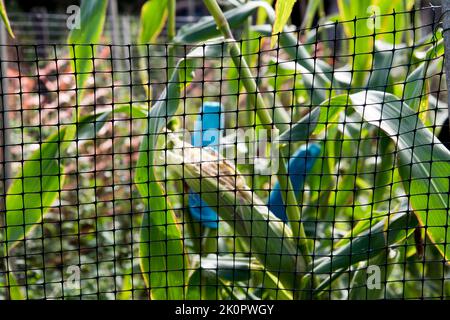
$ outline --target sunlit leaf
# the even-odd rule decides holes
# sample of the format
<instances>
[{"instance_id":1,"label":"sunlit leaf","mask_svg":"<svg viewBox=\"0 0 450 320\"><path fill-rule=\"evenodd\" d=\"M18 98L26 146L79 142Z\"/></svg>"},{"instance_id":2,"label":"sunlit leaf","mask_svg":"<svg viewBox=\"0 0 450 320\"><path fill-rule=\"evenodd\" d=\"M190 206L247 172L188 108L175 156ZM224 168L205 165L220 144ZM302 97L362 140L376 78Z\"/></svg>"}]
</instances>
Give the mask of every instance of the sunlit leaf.
<instances>
[{"instance_id":1,"label":"sunlit leaf","mask_svg":"<svg viewBox=\"0 0 450 320\"><path fill-rule=\"evenodd\" d=\"M272 33L275 35L283 31L284 27L289 19L293 9L294 3L295 5L296 0L285 0L281 1L276 1L275 10L275 20L273 26ZM274 47L277 40L277 36L273 36L271 40L271 47L273 48Z\"/></svg>"},{"instance_id":2,"label":"sunlit leaf","mask_svg":"<svg viewBox=\"0 0 450 320\"><path fill-rule=\"evenodd\" d=\"M428 80L426 75L429 67L433 60L439 57L443 57L444 51L444 43L442 39L438 43L427 50L426 54L423 60L407 77L404 90L404 99L407 104L415 111L419 111L420 104L422 99L428 99L428 97L424 96L425 82Z\"/></svg>"},{"instance_id":3,"label":"sunlit leaf","mask_svg":"<svg viewBox=\"0 0 450 320\"><path fill-rule=\"evenodd\" d=\"M154 43L161 32L164 26L167 19L168 14L167 5L167 0L147 0L141 9L140 23L139 40L140 43Z\"/></svg>"},{"instance_id":4,"label":"sunlit leaf","mask_svg":"<svg viewBox=\"0 0 450 320\"><path fill-rule=\"evenodd\" d=\"M197 22L193 24L187 24L181 27L173 41L181 44L188 43L197 43L211 39L216 38L221 36L221 32L217 28L216 24L212 16L207 16L202 18ZM231 28L233 29L242 25L246 20L250 16L256 12L258 8L263 8L267 10L273 10L268 3L260 1L249 1L249 2L239 7L229 10L224 13Z\"/></svg>"},{"instance_id":5,"label":"sunlit leaf","mask_svg":"<svg viewBox=\"0 0 450 320\"><path fill-rule=\"evenodd\" d=\"M59 155L60 139L64 136L64 132L58 132L43 143L39 149L34 152L30 158L25 161L23 166L8 189L6 200L6 242L7 250L10 250L26 237L32 229L37 227L47 211L51 208L58 196L64 181L63 170L61 166L61 159Z\"/></svg>"},{"instance_id":6,"label":"sunlit leaf","mask_svg":"<svg viewBox=\"0 0 450 320\"><path fill-rule=\"evenodd\" d=\"M10 24L6 11L4 0L0 0L0 15L7 30L9 34L12 38L15 38L14 34L11 28Z\"/></svg>"},{"instance_id":7,"label":"sunlit leaf","mask_svg":"<svg viewBox=\"0 0 450 320\"><path fill-rule=\"evenodd\" d=\"M417 114L409 106L393 95L377 91L369 91L354 94L350 96L352 101L353 107L366 121L380 128L395 142L397 147L398 167L405 191L409 197L410 202L421 225L425 226L429 237L446 260L450 259L450 248L445 245L450 233L446 226L449 218L449 188L450 152L423 124L418 118Z\"/></svg>"},{"instance_id":8,"label":"sunlit leaf","mask_svg":"<svg viewBox=\"0 0 450 320\"><path fill-rule=\"evenodd\" d=\"M76 74L76 83L78 89L84 89L85 83L93 69L93 63L92 58L94 54L95 46L94 44L99 44L103 30L105 20L108 1L106 0L84 0L81 2L80 13L80 29L74 28L69 35L68 39L68 43L73 45L73 50L71 50L71 54L75 62L72 62L72 68ZM78 96L78 100L81 101L84 90L81 90L81 92Z\"/></svg>"}]
</instances>

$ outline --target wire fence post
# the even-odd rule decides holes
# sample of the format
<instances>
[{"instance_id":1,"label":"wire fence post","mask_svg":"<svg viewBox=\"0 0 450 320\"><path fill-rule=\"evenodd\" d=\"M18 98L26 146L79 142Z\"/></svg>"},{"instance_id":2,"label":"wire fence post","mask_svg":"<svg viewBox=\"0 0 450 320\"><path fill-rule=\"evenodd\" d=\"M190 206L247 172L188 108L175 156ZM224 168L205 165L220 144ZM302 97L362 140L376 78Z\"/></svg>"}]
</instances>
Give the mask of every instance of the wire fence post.
<instances>
[{"instance_id":1,"label":"wire fence post","mask_svg":"<svg viewBox=\"0 0 450 320\"><path fill-rule=\"evenodd\" d=\"M445 70L447 83L448 105L448 113L449 129L450 127L450 71L450 0L442 0L443 10L443 31L445 50Z\"/></svg>"},{"instance_id":2,"label":"wire fence post","mask_svg":"<svg viewBox=\"0 0 450 320\"><path fill-rule=\"evenodd\" d=\"M0 80L2 98L0 100L1 111L2 117L2 121L0 124L1 128L1 135L0 139L1 147L1 160L3 163L3 172L1 173L3 181L3 185L2 196L6 194L8 179L10 176L10 165L8 153L6 149L9 144L8 134L6 134L6 131L9 126L8 123L8 113L7 98L6 93L8 92L7 71L8 65L7 60L7 35L6 28L2 22L0 25L0 70L1 82Z\"/></svg>"},{"instance_id":3,"label":"wire fence post","mask_svg":"<svg viewBox=\"0 0 450 320\"><path fill-rule=\"evenodd\" d=\"M0 173L2 181L1 186L0 213L0 236L5 234L3 230L5 227L6 203L6 194L8 187L8 183L10 175L10 162L7 148L10 144L8 135L5 131L9 128L8 119L8 110L6 93L8 92L7 71L8 64L7 63L7 34L5 25L0 21L0 75L1 79L0 84L1 88L0 89L1 96L0 101L1 114L0 131L0 162L3 166L3 167ZM7 256L5 257L3 250L0 250L0 270L5 273L0 278L0 284L4 285L8 282L6 280L8 269L7 264L8 266ZM0 237L0 241L6 241L6 235L4 239ZM5 298L10 299L8 291Z\"/></svg>"}]
</instances>

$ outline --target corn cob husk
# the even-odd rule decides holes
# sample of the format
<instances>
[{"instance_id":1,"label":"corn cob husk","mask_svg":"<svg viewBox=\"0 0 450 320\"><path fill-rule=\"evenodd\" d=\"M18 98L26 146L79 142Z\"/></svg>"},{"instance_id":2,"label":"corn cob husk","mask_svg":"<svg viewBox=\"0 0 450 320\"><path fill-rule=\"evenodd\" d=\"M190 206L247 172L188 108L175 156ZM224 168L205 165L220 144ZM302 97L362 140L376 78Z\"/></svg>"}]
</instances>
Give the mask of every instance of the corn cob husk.
<instances>
[{"instance_id":1,"label":"corn cob husk","mask_svg":"<svg viewBox=\"0 0 450 320\"><path fill-rule=\"evenodd\" d=\"M268 272L279 279L280 289L293 290L299 287L301 277L306 271L305 262L299 251L290 228L269 211L267 207L252 191L246 184L244 178L238 173L233 164L222 158L213 150L206 148L198 148L178 140L175 144L175 148L166 153L165 160L169 168L179 174L192 190L201 194L202 199L218 212L220 218L232 227L236 237L240 238L248 248L250 254L256 258L265 268Z\"/></svg>"}]
</instances>

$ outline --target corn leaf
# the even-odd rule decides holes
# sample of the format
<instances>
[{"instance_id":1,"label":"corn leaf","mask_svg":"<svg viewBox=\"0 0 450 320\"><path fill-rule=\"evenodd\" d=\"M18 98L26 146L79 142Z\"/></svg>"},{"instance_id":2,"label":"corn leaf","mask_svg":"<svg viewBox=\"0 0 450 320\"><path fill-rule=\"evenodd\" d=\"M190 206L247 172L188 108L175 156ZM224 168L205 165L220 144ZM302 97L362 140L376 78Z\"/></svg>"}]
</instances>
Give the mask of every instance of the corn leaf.
<instances>
[{"instance_id":1,"label":"corn leaf","mask_svg":"<svg viewBox=\"0 0 450 320\"><path fill-rule=\"evenodd\" d=\"M404 241L414 230L417 225L417 220L407 211L390 216L375 224L370 228L360 234L356 235L345 245L336 250L328 257L320 258L314 261L314 267L313 272L317 274L328 274L341 269L347 269L352 265L361 261L364 261L386 250L387 247Z\"/></svg>"},{"instance_id":2,"label":"corn leaf","mask_svg":"<svg viewBox=\"0 0 450 320\"><path fill-rule=\"evenodd\" d=\"M435 244L440 253L448 260L450 253L450 248L445 249L445 240L449 235L445 228L448 217L448 193L449 189L448 176L450 169L450 153L440 142L422 123L418 118L416 113L398 98L390 94L377 91L363 91L349 96L343 95L334 97L318 108L322 108L323 112L316 108L289 131L280 136L280 140L306 139L311 132L316 133L325 127L324 123L330 123L329 115L334 116L343 110L345 103L352 106L366 121L379 127L390 138L396 143L398 154L398 167L405 190L409 197L411 205L421 224L427 227L427 231L430 238ZM327 112L327 104L336 106L335 112ZM327 118L317 118L323 113ZM314 130L308 126L309 121ZM320 123L321 128L315 126Z\"/></svg>"},{"instance_id":3,"label":"corn leaf","mask_svg":"<svg viewBox=\"0 0 450 320\"><path fill-rule=\"evenodd\" d=\"M0 0L0 15L9 34L12 38L15 38L14 34L11 28L10 24L6 11L4 0Z\"/></svg>"},{"instance_id":4,"label":"corn leaf","mask_svg":"<svg viewBox=\"0 0 450 320\"><path fill-rule=\"evenodd\" d=\"M304 67L311 75L315 75L314 84L317 80L317 87L324 90L331 86L331 75L329 70L333 70L329 65L326 71L320 65L327 65L317 63L317 59L313 59L305 48L291 32L284 32L280 34L280 47L287 52L290 57L300 65ZM174 39L174 42L182 44L189 43L197 43L222 36L218 29L212 16L208 16L193 24L186 25L181 28ZM269 22L273 23L275 20L275 13L272 7L265 1L250 1L243 5L225 12L225 16L231 28L239 27L251 15L259 9L266 11ZM262 35L267 36L272 36L272 27L259 26L251 29Z\"/></svg>"},{"instance_id":5,"label":"corn leaf","mask_svg":"<svg viewBox=\"0 0 450 320\"><path fill-rule=\"evenodd\" d=\"M393 50L393 44L385 43L381 41L375 41L373 57L373 66L372 71L369 78L368 85L369 89L376 90L387 90L387 87L392 76L390 76L392 69L393 60L394 56Z\"/></svg>"},{"instance_id":6,"label":"corn leaf","mask_svg":"<svg viewBox=\"0 0 450 320\"><path fill-rule=\"evenodd\" d=\"M350 285L349 300L378 300L384 297L389 277L392 272L393 266L395 266L395 261L390 261L389 256L389 250L384 250L374 257L368 259L367 264L356 270ZM370 266L378 266L380 271L379 275L380 279L379 288L370 288L367 286L369 273L367 268Z\"/></svg>"},{"instance_id":7,"label":"corn leaf","mask_svg":"<svg viewBox=\"0 0 450 320\"><path fill-rule=\"evenodd\" d=\"M206 257L201 257L200 262L201 268L219 277L224 280L231 281L247 281L250 279L250 275L251 271L259 270L263 270L262 266L258 264L255 260L247 257L237 257L233 255L209 255Z\"/></svg>"},{"instance_id":8,"label":"corn leaf","mask_svg":"<svg viewBox=\"0 0 450 320\"><path fill-rule=\"evenodd\" d=\"M68 39L68 43L74 45L71 51L72 58L76 59L72 63L72 68L76 74L76 83L78 89L83 89L86 81L93 69L93 63L92 58L94 53L95 47L93 44L98 44L102 34L105 20L108 1L106 0L84 0L81 2L80 13L80 29L74 28L69 35ZM82 90L77 99L80 101L84 91Z\"/></svg>"},{"instance_id":9,"label":"corn leaf","mask_svg":"<svg viewBox=\"0 0 450 320\"><path fill-rule=\"evenodd\" d=\"M154 43L161 32L164 26L167 19L168 14L167 5L167 0L147 0L141 10L140 22L139 43Z\"/></svg>"},{"instance_id":10,"label":"corn leaf","mask_svg":"<svg viewBox=\"0 0 450 320\"><path fill-rule=\"evenodd\" d=\"M32 232L40 223L55 202L64 183L64 167L60 155L74 141L66 141L68 132L74 127L70 125L63 128L51 136L25 161L21 171L17 174L7 192L6 199L5 229L6 234L3 249L6 255ZM94 115L89 115L80 119L77 132L80 143L85 139L93 139L98 131L104 126L106 117L112 112L105 112ZM14 274L14 270L10 270L8 275L9 291L10 298L14 300L20 300L25 298Z\"/></svg>"},{"instance_id":11,"label":"corn leaf","mask_svg":"<svg viewBox=\"0 0 450 320\"><path fill-rule=\"evenodd\" d=\"M404 92L404 99L411 109L415 111L419 111L420 104L422 99L428 99L428 97L424 97L425 82L427 81L426 77L427 71L431 62L439 57L442 57L444 53L444 44L442 39L435 45L427 50L425 57L418 67L411 72L407 77Z\"/></svg>"},{"instance_id":12,"label":"corn leaf","mask_svg":"<svg viewBox=\"0 0 450 320\"><path fill-rule=\"evenodd\" d=\"M144 214L140 230L140 262L145 282L151 293L152 299L183 299L185 280L185 270L188 263L184 251L181 233L174 213L171 209L170 205L165 196L164 190L158 180L153 168L155 157L157 156L156 145L159 134L178 109L181 92L192 80L193 72L204 57L221 57L224 53L222 45L198 47L188 54L186 58L179 61L165 90L151 109L148 118L147 136L141 142L134 180L136 187L144 200L149 212Z\"/></svg>"},{"instance_id":13,"label":"corn leaf","mask_svg":"<svg viewBox=\"0 0 450 320\"><path fill-rule=\"evenodd\" d=\"M12 300L25 300L25 298L24 287L19 284L13 272L9 272L8 274L7 272L7 281L9 293L9 298Z\"/></svg>"},{"instance_id":14,"label":"corn leaf","mask_svg":"<svg viewBox=\"0 0 450 320\"><path fill-rule=\"evenodd\" d=\"M63 130L53 135L40 146L24 164L21 171L14 179L8 190L6 198L6 240L5 244L8 251L18 244L18 241L23 240L26 236L33 228L37 227L45 214L49 210L56 199L60 191L64 181L63 169L61 166L61 161L59 154L60 139L64 138L64 132Z\"/></svg>"},{"instance_id":15,"label":"corn leaf","mask_svg":"<svg viewBox=\"0 0 450 320\"><path fill-rule=\"evenodd\" d=\"M74 130L78 129L79 139L92 139L102 126L109 113L88 116L80 120L78 128L73 125L69 125L52 136L35 151L29 159L25 161L22 171L14 179L13 183L8 190L6 219L7 231L7 245L9 250L17 245L17 241L24 239L29 232L40 222L56 198L63 182L63 170L60 166L60 162L57 158L67 147L71 142ZM73 54L77 60L73 65L77 75L77 88L82 88L87 77L86 73L92 70L92 64L89 60L92 56L92 49L90 43L99 42L105 18L107 4L107 0L82 1L81 12L81 28L72 30L68 42L72 44L84 44L75 46ZM92 121L100 122L98 124Z\"/></svg>"},{"instance_id":16,"label":"corn leaf","mask_svg":"<svg viewBox=\"0 0 450 320\"><path fill-rule=\"evenodd\" d=\"M6 205L6 240L7 250L11 250L33 230L42 220L45 215L52 206L58 196L64 181L64 169L62 165L61 155L67 147L72 141L66 141L67 137L67 129L71 126L67 126L52 135L45 141L41 145L24 163L22 170L12 179L13 181L7 192ZM103 127L106 122L107 117L111 115L112 111L107 111L92 115L88 115L81 118L77 127L79 143L89 139L94 139L99 130Z\"/></svg>"},{"instance_id":17,"label":"corn leaf","mask_svg":"<svg viewBox=\"0 0 450 320\"><path fill-rule=\"evenodd\" d=\"M450 258L450 249L445 246L446 240L450 235L450 230L446 229L449 213L449 181L448 175L450 171L450 152L423 124L412 109L398 98L390 94L377 91L368 91L354 94L350 96L355 110L369 123L379 127L396 143L398 152L398 167L405 190L409 197L410 203L421 225L425 226L429 237L446 260Z\"/></svg>"},{"instance_id":18,"label":"corn leaf","mask_svg":"<svg viewBox=\"0 0 450 320\"><path fill-rule=\"evenodd\" d=\"M273 26L272 34L276 35L277 34L283 31L284 28L292 12L294 4L295 4L296 0L285 0L283 1L278 1L276 2L275 11L275 20ZM273 48L274 47L277 40L277 36L273 36L271 40L271 48Z\"/></svg>"},{"instance_id":19,"label":"corn leaf","mask_svg":"<svg viewBox=\"0 0 450 320\"><path fill-rule=\"evenodd\" d=\"M307 141L312 134L316 135L325 130L328 125L336 124L340 113L345 110L348 104L349 98L344 95L338 95L329 100L324 102L303 117L288 130L284 132L279 136L278 140L283 142L290 141Z\"/></svg>"},{"instance_id":20,"label":"corn leaf","mask_svg":"<svg viewBox=\"0 0 450 320\"><path fill-rule=\"evenodd\" d=\"M326 99L329 90L321 89L322 84L318 78L297 62L283 60L279 58L272 58L268 67L269 71L273 74L273 82L279 86L276 90L280 90L286 80L291 79L294 83L294 88L297 89L297 81L302 81L304 89L307 89L313 105L318 105ZM305 90L302 89L298 91Z\"/></svg>"},{"instance_id":21,"label":"corn leaf","mask_svg":"<svg viewBox=\"0 0 450 320\"><path fill-rule=\"evenodd\" d=\"M222 286L220 281L215 273L204 269L199 266L192 274L189 279L186 297L187 300L220 300L221 298L220 293Z\"/></svg>"},{"instance_id":22,"label":"corn leaf","mask_svg":"<svg viewBox=\"0 0 450 320\"><path fill-rule=\"evenodd\" d=\"M407 13L402 13L412 6L414 2L410 0L405 1L399 0L388 1L368 0L353 1L347 0L338 0L339 17L343 25L347 40L343 41L345 47L348 47L348 54L354 56L349 64L352 68L353 76L353 85L360 87L364 84L372 63L372 55L375 42L375 37L370 36L377 33L377 39L391 44L396 43L402 43L404 36L410 31L402 31L408 29L407 20ZM394 11L401 14L392 15Z\"/></svg>"},{"instance_id":23,"label":"corn leaf","mask_svg":"<svg viewBox=\"0 0 450 320\"><path fill-rule=\"evenodd\" d=\"M215 255L211 254L205 257L200 257L199 262L200 266L193 272L189 279L189 284L187 294L187 299L192 300L196 300L203 299L208 300L220 298L219 294L222 285L222 281L249 281L251 277L251 273L257 271L262 272L263 269L261 265L257 264L255 260L247 257L237 257L233 255Z\"/></svg>"},{"instance_id":24,"label":"corn leaf","mask_svg":"<svg viewBox=\"0 0 450 320\"><path fill-rule=\"evenodd\" d=\"M201 19L197 22L193 24L187 24L180 28L174 40L175 43L183 44L188 43L197 43L219 37L223 34L218 30L215 22L212 16L208 16ZM231 28L234 29L242 25L248 17L255 13L259 8L263 8L267 10L273 10L267 2L259 1L250 1L243 5L225 12L225 16Z\"/></svg>"},{"instance_id":25,"label":"corn leaf","mask_svg":"<svg viewBox=\"0 0 450 320\"><path fill-rule=\"evenodd\" d=\"M261 25L265 23L267 18L267 12L263 8L259 8L257 12L256 25ZM271 6L273 5L274 0L263 0Z\"/></svg>"},{"instance_id":26,"label":"corn leaf","mask_svg":"<svg viewBox=\"0 0 450 320\"><path fill-rule=\"evenodd\" d=\"M292 60L302 66L307 70L306 74L314 75L314 86L317 82L316 90L318 88L325 92L330 90L326 90L331 87L332 69L327 63L311 56L305 47L292 32L284 32L279 35L279 47L287 53ZM264 36L271 36L272 29L266 25L253 27L253 30ZM269 16L269 20L273 21L273 11L270 7ZM336 79L337 83L343 84Z\"/></svg>"},{"instance_id":27,"label":"corn leaf","mask_svg":"<svg viewBox=\"0 0 450 320\"><path fill-rule=\"evenodd\" d=\"M373 33L375 25L371 26L372 20L370 19L357 19L370 16L373 13L368 10L373 1L369 0L351 1L349 0L337 0L341 21L343 21L344 30L347 38L346 44L349 54L354 56L350 62L351 67L352 65L353 79L353 84L356 86L362 86L365 76L364 70L368 70L371 64L371 54L373 51L373 40L367 36ZM356 18L356 21L351 21Z\"/></svg>"},{"instance_id":28,"label":"corn leaf","mask_svg":"<svg viewBox=\"0 0 450 320\"><path fill-rule=\"evenodd\" d=\"M445 250L445 240L449 235L445 228L448 217L448 172L450 172L450 153L419 120L416 113L398 98L388 93L376 91L363 91L349 96L345 95L333 97L330 101L315 109L290 130L280 136L280 140L287 139L305 139L312 132L316 133L322 130L325 126L317 127L317 123L329 123L329 119L325 118L319 119L320 114L328 117L327 106L336 105L336 112L330 112L334 117L340 110L344 110L346 104L350 106L357 112L369 123L379 127L396 144L398 152L398 167L405 191L409 197L410 203L421 225L426 226L428 235L442 255L447 259L450 253L449 249ZM349 266L366 258L386 246L385 241L379 237L382 225L378 225L375 229L365 237L360 237L333 253L333 271ZM327 263L323 263L316 266L316 272L329 272L331 265ZM314 130L306 126L309 121ZM410 224L403 221L402 225L406 226ZM373 238L369 245L368 238Z\"/></svg>"}]
</instances>

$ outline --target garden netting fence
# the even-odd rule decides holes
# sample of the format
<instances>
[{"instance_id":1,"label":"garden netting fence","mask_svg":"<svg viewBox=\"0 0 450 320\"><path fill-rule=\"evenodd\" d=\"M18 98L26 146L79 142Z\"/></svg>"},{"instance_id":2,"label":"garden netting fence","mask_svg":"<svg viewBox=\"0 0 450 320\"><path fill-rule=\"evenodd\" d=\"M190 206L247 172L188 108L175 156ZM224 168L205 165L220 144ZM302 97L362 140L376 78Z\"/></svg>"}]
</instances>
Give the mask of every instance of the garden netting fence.
<instances>
[{"instance_id":1,"label":"garden netting fence","mask_svg":"<svg viewBox=\"0 0 450 320\"><path fill-rule=\"evenodd\" d=\"M381 299L449 298L450 293L448 232L450 167L447 97L441 8L433 7L345 21L325 23L310 29L288 31L271 36L271 28L263 25L251 28L251 40L192 39L193 30L204 29L209 38L219 31L205 19L181 29L173 43L117 46L105 44L11 45L2 47L1 74L1 231L0 298L5 299Z\"/></svg>"}]
</instances>

